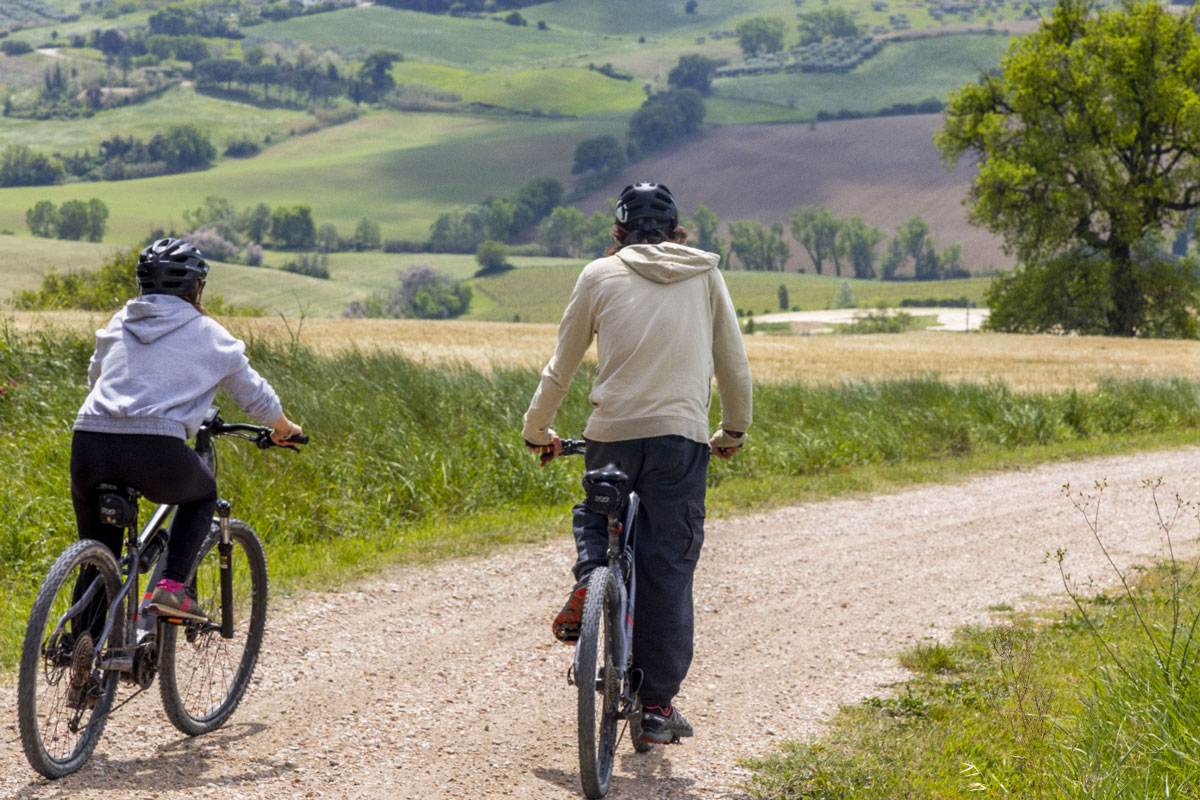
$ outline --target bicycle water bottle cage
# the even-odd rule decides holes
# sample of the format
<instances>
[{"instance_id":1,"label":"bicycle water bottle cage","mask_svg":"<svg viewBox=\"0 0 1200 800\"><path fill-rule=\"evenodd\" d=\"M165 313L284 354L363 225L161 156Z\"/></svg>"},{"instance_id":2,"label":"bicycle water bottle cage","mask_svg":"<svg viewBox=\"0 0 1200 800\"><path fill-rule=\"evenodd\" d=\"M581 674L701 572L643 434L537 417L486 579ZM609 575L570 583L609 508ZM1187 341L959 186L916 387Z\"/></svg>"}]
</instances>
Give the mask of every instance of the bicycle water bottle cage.
<instances>
[{"instance_id":1,"label":"bicycle water bottle cage","mask_svg":"<svg viewBox=\"0 0 1200 800\"><path fill-rule=\"evenodd\" d=\"M604 467L586 472L583 477L583 485L586 495L585 504L590 511L604 515L614 515L618 513L627 499L629 481L628 476L614 465L610 464Z\"/></svg>"},{"instance_id":2,"label":"bicycle water bottle cage","mask_svg":"<svg viewBox=\"0 0 1200 800\"><path fill-rule=\"evenodd\" d=\"M137 500L141 493L130 487L122 487L109 484L97 485L99 517L103 523L114 527L127 528L135 524L137 517Z\"/></svg>"}]
</instances>

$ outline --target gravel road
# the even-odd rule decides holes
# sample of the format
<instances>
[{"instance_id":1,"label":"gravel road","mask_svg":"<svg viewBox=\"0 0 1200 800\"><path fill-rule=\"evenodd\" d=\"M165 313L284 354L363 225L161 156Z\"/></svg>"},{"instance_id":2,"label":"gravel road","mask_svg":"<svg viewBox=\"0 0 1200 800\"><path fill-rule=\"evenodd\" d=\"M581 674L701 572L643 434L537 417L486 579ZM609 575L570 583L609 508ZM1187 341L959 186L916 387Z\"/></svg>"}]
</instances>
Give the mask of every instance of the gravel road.
<instances>
[{"instance_id":1,"label":"gravel road","mask_svg":"<svg viewBox=\"0 0 1200 800\"><path fill-rule=\"evenodd\" d=\"M39 779L26 764L17 738L14 681L0 684L0 798L239 798L579 798L572 689L564 681L572 650L551 640L549 622L565 595L573 548L566 534L550 545L505 549L495 555L419 568L392 568L358 585L299 598L274 607L255 683L230 724L212 735L191 739L169 727L153 690L135 699L112 720L89 765L55 784ZM1108 585L1113 577L1083 520L1061 492L1064 482L1083 490L1107 479L1100 520L1103 535L1119 563L1149 562L1164 546L1144 478L1164 478L1160 498L1200 498L1200 448L1050 465L884 495L813 503L728 519L710 519L697 578L697 658L678 702L696 727L695 739L643 755L621 748L611 798L741 798L746 773L737 759L765 753L783 739L816 737L837 705L888 692L906 676L893 657L898 650L924 639L945 637L958 625L987 621L995 604L1020 606L1063 591L1056 567L1045 552L1066 547L1068 566L1076 581ZM1197 539L1195 514L1174 532L1178 541Z\"/></svg>"}]
</instances>

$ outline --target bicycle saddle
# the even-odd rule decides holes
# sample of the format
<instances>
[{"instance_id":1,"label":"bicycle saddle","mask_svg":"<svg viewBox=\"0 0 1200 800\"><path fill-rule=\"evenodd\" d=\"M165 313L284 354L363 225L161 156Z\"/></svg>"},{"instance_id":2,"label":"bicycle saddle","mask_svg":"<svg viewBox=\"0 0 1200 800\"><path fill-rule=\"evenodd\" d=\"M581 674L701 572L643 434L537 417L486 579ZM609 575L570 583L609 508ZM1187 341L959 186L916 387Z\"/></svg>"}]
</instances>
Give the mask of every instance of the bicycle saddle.
<instances>
[{"instance_id":1,"label":"bicycle saddle","mask_svg":"<svg viewBox=\"0 0 1200 800\"><path fill-rule=\"evenodd\" d=\"M605 515L616 514L624 505L629 493L629 476L611 463L603 467L585 472L582 483L586 494L585 504L592 512Z\"/></svg>"}]
</instances>

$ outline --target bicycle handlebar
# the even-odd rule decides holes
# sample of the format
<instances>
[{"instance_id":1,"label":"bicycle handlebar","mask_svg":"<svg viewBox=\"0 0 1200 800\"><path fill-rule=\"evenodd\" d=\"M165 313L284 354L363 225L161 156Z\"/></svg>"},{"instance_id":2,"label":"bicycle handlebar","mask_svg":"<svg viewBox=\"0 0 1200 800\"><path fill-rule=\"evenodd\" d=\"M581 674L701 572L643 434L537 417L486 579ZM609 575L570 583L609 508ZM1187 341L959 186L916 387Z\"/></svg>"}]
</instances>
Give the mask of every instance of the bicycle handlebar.
<instances>
[{"instance_id":1,"label":"bicycle handlebar","mask_svg":"<svg viewBox=\"0 0 1200 800\"><path fill-rule=\"evenodd\" d=\"M586 453L587 442L583 439L560 438L561 447L561 451L559 455L581 455Z\"/></svg>"},{"instance_id":2,"label":"bicycle handlebar","mask_svg":"<svg viewBox=\"0 0 1200 800\"><path fill-rule=\"evenodd\" d=\"M238 437L253 440L259 449L265 449L278 446L271 438L272 428L265 426L256 425L245 423L226 423L218 417L213 423L211 429L211 435L215 437L231 435L236 436L242 433L254 434L253 438L249 437ZM309 443L309 436L305 434L300 434L284 441L300 445L305 445Z\"/></svg>"}]
</instances>

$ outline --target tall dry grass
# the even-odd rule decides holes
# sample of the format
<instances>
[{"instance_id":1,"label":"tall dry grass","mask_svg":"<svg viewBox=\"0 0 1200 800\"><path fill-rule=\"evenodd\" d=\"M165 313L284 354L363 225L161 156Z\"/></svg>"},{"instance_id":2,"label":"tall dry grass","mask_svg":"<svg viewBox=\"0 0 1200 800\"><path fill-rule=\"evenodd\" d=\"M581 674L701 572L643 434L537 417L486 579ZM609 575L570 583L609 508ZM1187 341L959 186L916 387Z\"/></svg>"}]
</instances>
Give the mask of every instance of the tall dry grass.
<instances>
[{"instance_id":1,"label":"tall dry grass","mask_svg":"<svg viewBox=\"0 0 1200 800\"><path fill-rule=\"evenodd\" d=\"M1101 380L1175 377L1200 380L1200 342L1193 341L935 332L853 336L746 336L745 343L757 383L803 382L823 385L863 379L899 379L931 375L948 382L1001 382L1018 391L1047 391L1094 388ZM401 354L418 362L433 365L463 365L486 371L495 367L540 369L554 350L556 325L536 324L413 320L376 320L259 318L227 320L228 325L242 336L267 342L298 342L324 355L356 349ZM107 316L84 312L16 313L7 315L15 331L57 329L81 334L103 324Z\"/></svg>"}]
</instances>

